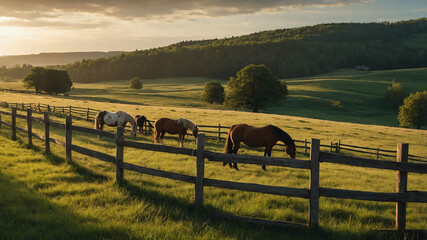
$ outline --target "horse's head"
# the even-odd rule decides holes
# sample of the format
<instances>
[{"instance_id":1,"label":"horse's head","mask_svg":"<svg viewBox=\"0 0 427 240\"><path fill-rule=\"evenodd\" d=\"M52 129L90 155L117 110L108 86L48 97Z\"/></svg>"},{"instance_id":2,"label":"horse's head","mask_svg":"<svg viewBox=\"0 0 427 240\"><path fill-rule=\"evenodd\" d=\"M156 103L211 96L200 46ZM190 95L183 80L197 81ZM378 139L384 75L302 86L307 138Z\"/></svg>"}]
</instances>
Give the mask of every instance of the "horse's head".
<instances>
[{"instance_id":1,"label":"horse's head","mask_svg":"<svg viewBox=\"0 0 427 240\"><path fill-rule=\"evenodd\" d=\"M295 158L296 156L296 149L295 144L293 139L292 142L292 143L287 145L286 148L286 152L290 157L291 158Z\"/></svg>"},{"instance_id":2,"label":"horse's head","mask_svg":"<svg viewBox=\"0 0 427 240\"><path fill-rule=\"evenodd\" d=\"M198 127L197 124L193 132L193 136L197 139L198 131Z\"/></svg>"},{"instance_id":3,"label":"horse's head","mask_svg":"<svg viewBox=\"0 0 427 240\"><path fill-rule=\"evenodd\" d=\"M135 124L136 125L132 125L132 133L133 137L135 137L137 133L137 125Z\"/></svg>"}]
</instances>

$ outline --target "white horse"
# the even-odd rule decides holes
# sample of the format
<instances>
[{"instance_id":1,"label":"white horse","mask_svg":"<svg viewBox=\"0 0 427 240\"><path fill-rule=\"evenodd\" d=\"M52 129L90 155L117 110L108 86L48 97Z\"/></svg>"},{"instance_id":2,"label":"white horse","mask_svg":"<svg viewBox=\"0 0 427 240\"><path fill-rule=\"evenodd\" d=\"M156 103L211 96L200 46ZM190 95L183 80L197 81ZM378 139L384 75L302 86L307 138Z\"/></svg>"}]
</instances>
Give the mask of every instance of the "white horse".
<instances>
[{"instance_id":1,"label":"white horse","mask_svg":"<svg viewBox=\"0 0 427 240\"><path fill-rule=\"evenodd\" d=\"M105 125L115 127L119 126L123 126L123 127L129 122L132 126L132 132L133 136L136 136L137 130L137 125L135 119L129 114L123 111L111 112L105 111L101 111L96 115L95 120L95 129L103 130L104 123Z\"/></svg>"}]
</instances>

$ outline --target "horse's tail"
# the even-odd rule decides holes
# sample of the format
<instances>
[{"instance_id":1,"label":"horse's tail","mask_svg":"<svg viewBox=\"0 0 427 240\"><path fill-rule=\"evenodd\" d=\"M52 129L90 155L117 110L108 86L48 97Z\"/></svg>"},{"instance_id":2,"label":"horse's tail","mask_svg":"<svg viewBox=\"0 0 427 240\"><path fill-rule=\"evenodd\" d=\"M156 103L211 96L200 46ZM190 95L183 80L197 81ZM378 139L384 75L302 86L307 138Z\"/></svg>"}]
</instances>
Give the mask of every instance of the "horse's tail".
<instances>
[{"instance_id":1,"label":"horse's tail","mask_svg":"<svg viewBox=\"0 0 427 240\"><path fill-rule=\"evenodd\" d=\"M98 120L99 116L100 113L97 113L96 117L95 115L95 120L94 127L95 129L99 129L99 118Z\"/></svg>"},{"instance_id":2,"label":"horse's tail","mask_svg":"<svg viewBox=\"0 0 427 240\"><path fill-rule=\"evenodd\" d=\"M231 140L231 133L234 128L237 125L234 125L229 129L228 134L226 139L224 153L232 153L232 150L233 144Z\"/></svg>"}]
</instances>

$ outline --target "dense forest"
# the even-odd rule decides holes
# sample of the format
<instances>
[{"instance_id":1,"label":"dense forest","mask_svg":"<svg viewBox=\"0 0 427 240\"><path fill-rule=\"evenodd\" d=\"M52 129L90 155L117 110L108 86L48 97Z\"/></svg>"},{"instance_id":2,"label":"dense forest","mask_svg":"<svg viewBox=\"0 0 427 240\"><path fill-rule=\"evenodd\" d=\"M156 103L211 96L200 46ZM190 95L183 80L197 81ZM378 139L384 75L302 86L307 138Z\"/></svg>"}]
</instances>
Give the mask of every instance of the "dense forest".
<instances>
[{"instance_id":1,"label":"dense forest","mask_svg":"<svg viewBox=\"0 0 427 240\"><path fill-rule=\"evenodd\" d=\"M269 31L265 31L243 36L219 39L180 42L166 47L128 52L112 57L78 61L71 64L55 67L67 70L73 82L94 82L112 80L129 79L133 77L149 78L172 77L188 77L195 76L227 79L248 64L265 64L275 74L280 78L309 76L327 72L339 68L352 68L357 65L365 65L374 70L421 67L427 65L427 18L391 23L387 22L379 23L347 23L327 24Z\"/></svg>"}]
</instances>

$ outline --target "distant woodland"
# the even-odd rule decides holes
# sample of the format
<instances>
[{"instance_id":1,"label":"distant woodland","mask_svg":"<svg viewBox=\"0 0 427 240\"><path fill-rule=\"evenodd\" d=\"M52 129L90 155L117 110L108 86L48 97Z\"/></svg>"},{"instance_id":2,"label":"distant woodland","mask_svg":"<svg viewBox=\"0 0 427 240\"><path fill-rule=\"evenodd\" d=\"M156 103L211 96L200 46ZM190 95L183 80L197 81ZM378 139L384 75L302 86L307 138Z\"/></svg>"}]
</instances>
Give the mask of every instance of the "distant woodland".
<instances>
[{"instance_id":1,"label":"distant woodland","mask_svg":"<svg viewBox=\"0 0 427 240\"><path fill-rule=\"evenodd\" d=\"M80 61L65 65L58 65L54 67L67 70L73 82L92 82L127 79L134 77L149 78L174 77L206 77L227 79L248 64L264 64L276 75L280 78L299 77L309 76L329 72L334 69L343 68L352 68L357 65L364 65L369 67L373 70L422 67L427 65L427 18L391 23L387 22L377 23L349 23L327 24L269 31L265 31L237 37L196 41L185 41L165 47L123 53L116 56ZM5 68L0 68L0 76L13 75L14 78L22 78L29 70L27 64L19 69Z\"/></svg>"}]
</instances>

